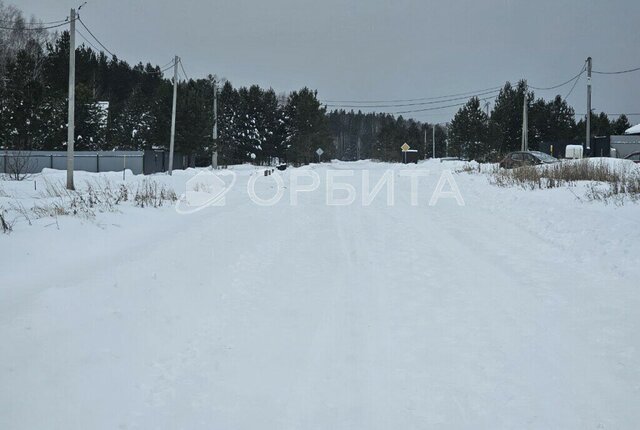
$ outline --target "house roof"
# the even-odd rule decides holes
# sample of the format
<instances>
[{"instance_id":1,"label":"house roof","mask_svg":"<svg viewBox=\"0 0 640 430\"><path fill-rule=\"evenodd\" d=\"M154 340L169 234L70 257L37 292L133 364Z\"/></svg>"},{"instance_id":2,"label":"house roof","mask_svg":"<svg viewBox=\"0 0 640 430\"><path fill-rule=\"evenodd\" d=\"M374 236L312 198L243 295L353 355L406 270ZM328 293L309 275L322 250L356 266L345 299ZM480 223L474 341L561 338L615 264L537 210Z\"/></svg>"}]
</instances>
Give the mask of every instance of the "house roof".
<instances>
[{"instance_id":1,"label":"house roof","mask_svg":"<svg viewBox=\"0 0 640 430\"><path fill-rule=\"evenodd\" d=\"M636 134L640 134L640 124L639 124L630 128L625 131L625 134L629 135Z\"/></svg>"}]
</instances>

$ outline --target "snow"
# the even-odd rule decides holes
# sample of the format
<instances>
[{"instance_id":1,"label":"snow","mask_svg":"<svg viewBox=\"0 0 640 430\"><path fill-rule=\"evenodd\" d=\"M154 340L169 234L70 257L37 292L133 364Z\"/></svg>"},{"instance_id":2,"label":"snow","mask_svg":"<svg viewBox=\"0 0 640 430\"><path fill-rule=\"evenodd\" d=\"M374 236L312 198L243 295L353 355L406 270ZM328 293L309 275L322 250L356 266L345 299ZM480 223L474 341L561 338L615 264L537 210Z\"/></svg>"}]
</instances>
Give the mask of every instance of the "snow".
<instances>
[{"instance_id":1,"label":"snow","mask_svg":"<svg viewBox=\"0 0 640 430\"><path fill-rule=\"evenodd\" d=\"M462 165L434 160L408 166L369 162L315 164L282 172L285 185L293 174L315 172L322 178L319 190L297 193L298 206L289 205L289 188L278 205L263 208L247 198L248 179L255 178L256 193L266 199L274 195L275 181L253 165L231 166L238 182L226 195L226 203L182 217L171 207L144 209L123 205L120 213L99 213L94 221L70 217L17 223L10 235L0 235L0 382L0 428L300 429L481 428L632 429L640 419L640 317L638 204L612 205L578 200L583 186L532 191L491 186L482 174L453 173L466 205L460 207L454 199L441 199L436 206L427 205L443 171ZM23 182L1 181L0 205L7 205L12 195L27 206L38 197L33 182L64 180L64 172L48 170ZM394 174L395 205L388 206L384 187L370 206L360 205L363 171L369 171L373 184L390 169ZM357 191L356 203L348 206L326 206L325 175L334 171ZM151 177L183 194L187 181L204 169L189 169ZM430 175L419 179L418 206L411 206L411 177L398 175L403 170L429 169ZM76 173L76 183L104 178L119 184L123 173ZM126 181L133 184L144 178L128 174Z\"/></svg>"},{"instance_id":2,"label":"snow","mask_svg":"<svg viewBox=\"0 0 640 430\"><path fill-rule=\"evenodd\" d=\"M626 130L625 133L626 134L628 135L633 134L639 134L640 132L640 124L633 126Z\"/></svg>"}]
</instances>

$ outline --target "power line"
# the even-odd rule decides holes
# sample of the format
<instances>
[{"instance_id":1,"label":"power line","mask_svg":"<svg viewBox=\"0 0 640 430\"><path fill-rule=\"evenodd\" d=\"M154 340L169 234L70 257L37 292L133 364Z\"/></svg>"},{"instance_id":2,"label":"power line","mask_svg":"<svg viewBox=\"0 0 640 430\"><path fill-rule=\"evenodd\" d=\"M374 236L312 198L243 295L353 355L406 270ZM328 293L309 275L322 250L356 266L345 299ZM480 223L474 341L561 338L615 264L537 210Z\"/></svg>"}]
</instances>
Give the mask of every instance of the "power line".
<instances>
[{"instance_id":1,"label":"power line","mask_svg":"<svg viewBox=\"0 0 640 430\"><path fill-rule=\"evenodd\" d=\"M628 73L638 71L640 70L640 67L619 71L614 71L610 72L606 71L592 71L593 73L598 74L612 75Z\"/></svg>"},{"instance_id":2,"label":"power line","mask_svg":"<svg viewBox=\"0 0 640 430\"><path fill-rule=\"evenodd\" d=\"M185 78L188 82L189 79L187 75L183 66L183 63L181 57L179 60L180 67L182 72L185 77Z\"/></svg>"},{"instance_id":3,"label":"power line","mask_svg":"<svg viewBox=\"0 0 640 430\"><path fill-rule=\"evenodd\" d=\"M67 25L70 21L68 20L60 24L48 26L40 27L33 27L29 28L25 27L10 27L0 26L0 29L14 31L38 31L47 30L60 27Z\"/></svg>"},{"instance_id":4,"label":"power line","mask_svg":"<svg viewBox=\"0 0 640 430\"><path fill-rule=\"evenodd\" d=\"M63 20L59 20L47 22L31 22L29 23L22 21L23 25L33 26L52 25L61 23L65 23L69 21L68 17ZM14 19L12 20L0 20L0 22L7 23L17 25L20 21Z\"/></svg>"},{"instance_id":5,"label":"power line","mask_svg":"<svg viewBox=\"0 0 640 430\"><path fill-rule=\"evenodd\" d=\"M428 111L437 110L453 107L463 106L467 104L467 102L463 103L461 103L434 107L415 110L402 111L396 112L392 112L392 114L402 114L420 112L424 112ZM494 98L492 97L486 97L484 98L480 98L479 101L483 101L488 100Z\"/></svg>"},{"instance_id":6,"label":"power line","mask_svg":"<svg viewBox=\"0 0 640 430\"><path fill-rule=\"evenodd\" d=\"M528 87L532 89L539 90L550 90L559 88L566 85L570 83L581 76L585 71L586 69L586 65L583 65L579 73L568 80L560 84L554 86L548 87L537 87L529 85Z\"/></svg>"},{"instance_id":7,"label":"power line","mask_svg":"<svg viewBox=\"0 0 640 430\"><path fill-rule=\"evenodd\" d=\"M426 97L410 99L380 100L371 100L367 101L357 100L320 100L329 107L367 108L388 107L414 106L434 103L418 103L398 105L370 105L376 103L414 102L428 100L442 100L439 102L446 102L455 100L459 100L462 98L453 98L459 96L467 96L463 98L475 95L482 95L489 94L493 92L497 92L503 88L503 86L498 86L476 91L472 91L434 97ZM583 65L579 73L568 80L557 85L546 87L541 87L529 86L529 88L537 90L550 90L559 88L572 82L581 76L586 71L586 65ZM341 103L353 103L358 105L338 105Z\"/></svg>"},{"instance_id":8,"label":"power line","mask_svg":"<svg viewBox=\"0 0 640 430\"><path fill-rule=\"evenodd\" d=\"M480 96L490 94L496 94L500 91L496 90L480 93L475 93L470 95L441 100L437 100L426 102L399 104L370 105L347 105L331 104L327 104L328 107L353 108L375 108L398 107L403 107L416 106L429 105L449 102L452 101L466 99L473 96Z\"/></svg>"},{"instance_id":9,"label":"power line","mask_svg":"<svg viewBox=\"0 0 640 430\"><path fill-rule=\"evenodd\" d=\"M77 19L80 23L89 33L98 44L107 52L112 56L115 57L117 56L111 51L101 42L78 16ZM143 70L142 73L153 75L159 75L168 70L172 67L173 60L170 61L163 66L162 65L161 70L157 71L151 71L151 72ZM94 46L96 45L90 44L98 51L100 50ZM84 36L80 33L81 36L90 43Z\"/></svg>"},{"instance_id":10,"label":"power line","mask_svg":"<svg viewBox=\"0 0 640 430\"><path fill-rule=\"evenodd\" d=\"M163 67L157 71L149 71L151 72L144 70L141 71L139 72L147 74L152 75L157 75L161 74L170 69L173 68L173 65L169 65L165 67Z\"/></svg>"},{"instance_id":11,"label":"power line","mask_svg":"<svg viewBox=\"0 0 640 430\"><path fill-rule=\"evenodd\" d=\"M81 36L83 40L89 44L96 52L98 52L100 51L92 42L88 40L88 38L83 35L77 28L76 31L80 36Z\"/></svg>"},{"instance_id":12,"label":"power line","mask_svg":"<svg viewBox=\"0 0 640 430\"><path fill-rule=\"evenodd\" d=\"M604 113L608 116L619 116L623 115L628 116L640 116L640 113L612 113L602 112ZM586 113L574 113L575 116L585 116L586 118Z\"/></svg>"},{"instance_id":13,"label":"power line","mask_svg":"<svg viewBox=\"0 0 640 430\"><path fill-rule=\"evenodd\" d=\"M582 75L581 73L575 80L575 81L569 92L567 94L563 99L563 101L566 101L569 96L571 95L577 84L579 82Z\"/></svg>"},{"instance_id":14,"label":"power line","mask_svg":"<svg viewBox=\"0 0 640 430\"><path fill-rule=\"evenodd\" d=\"M168 65L170 66L167 66L163 68L158 72L146 72L148 73L152 73L150 74L157 73L162 73L174 67L172 65Z\"/></svg>"},{"instance_id":15,"label":"power line","mask_svg":"<svg viewBox=\"0 0 640 430\"><path fill-rule=\"evenodd\" d=\"M173 60L169 61L169 62L162 66L160 66L160 70L149 71L143 70L139 72L147 74L152 75L158 75L172 68L173 66ZM83 39L86 42L97 52L100 52L100 49L95 46L79 29L76 29L76 31Z\"/></svg>"},{"instance_id":16,"label":"power line","mask_svg":"<svg viewBox=\"0 0 640 430\"><path fill-rule=\"evenodd\" d=\"M165 65L160 66L161 69L163 69L168 66L172 66L174 61L172 58L171 60L164 64Z\"/></svg>"},{"instance_id":17,"label":"power line","mask_svg":"<svg viewBox=\"0 0 640 430\"><path fill-rule=\"evenodd\" d=\"M428 100L434 100L466 95L471 95L483 92L490 91L498 90L502 89L502 85L497 87L487 88L485 89L460 93L446 95L433 97L427 97L408 99L382 100L371 100L367 101L357 100L321 100L321 102L326 103L357 103L361 104L382 103L391 103L410 102Z\"/></svg>"},{"instance_id":18,"label":"power line","mask_svg":"<svg viewBox=\"0 0 640 430\"><path fill-rule=\"evenodd\" d=\"M104 50L114 57L116 56L115 54L105 47L105 46L91 31L80 18L79 14L77 18L77 19L81 24L93 38Z\"/></svg>"}]
</instances>

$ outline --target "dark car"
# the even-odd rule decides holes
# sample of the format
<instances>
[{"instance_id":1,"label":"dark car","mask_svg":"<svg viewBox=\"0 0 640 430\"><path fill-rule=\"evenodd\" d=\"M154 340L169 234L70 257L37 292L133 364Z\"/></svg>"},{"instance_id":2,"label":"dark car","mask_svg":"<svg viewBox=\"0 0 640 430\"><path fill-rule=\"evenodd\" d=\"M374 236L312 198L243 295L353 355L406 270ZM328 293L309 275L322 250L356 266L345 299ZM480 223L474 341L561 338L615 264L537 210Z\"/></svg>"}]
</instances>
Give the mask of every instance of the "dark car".
<instances>
[{"instance_id":1,"label":"dark car","mask_svg":"<svg viewBox=\"0 0 640 430\"><path fill-rule=\"evenodd\" d=\"M633 161L636 163L640 163L640 152L633 152L625 157L624 159Z\"/></svg>"},{"instance_id":2,"label":"dark car","mask_svg":"<svg viewBox=\"0 0 640 430\"><path fill-rule=\"evenodd\" d=\"M525 166L530 166L555 163L560 161L548 154L538 151L517 151L507 154L506 156L500 163L500 168L510 169Z\"/></svg>"}]
</instances>

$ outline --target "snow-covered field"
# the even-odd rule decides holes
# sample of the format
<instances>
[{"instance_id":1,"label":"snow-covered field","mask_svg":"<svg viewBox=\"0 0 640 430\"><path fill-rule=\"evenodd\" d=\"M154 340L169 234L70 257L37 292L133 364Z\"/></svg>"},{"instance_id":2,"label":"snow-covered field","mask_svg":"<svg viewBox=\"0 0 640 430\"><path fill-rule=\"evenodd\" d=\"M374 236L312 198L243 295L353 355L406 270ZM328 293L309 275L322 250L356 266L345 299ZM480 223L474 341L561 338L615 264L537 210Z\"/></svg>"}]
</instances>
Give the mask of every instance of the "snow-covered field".
<instances>
[{"instance_id":1,"label":"snow-covered field","mask_svg":"<svg viewBox=\"0 0 640 430\"><path fill-rule=\"evenodd\" d=\"M491 186L483 174L453 173L465 206L448 197L428 205L443 170L459 168L456 164L431 161L412 166L367 162L322 164L284 171L285 194L275 206L258 206L247 196L247 184L254 177L256 193L266 199L275 193L274 177L263 177L260 168L234 166L238 178L222 204L182 216L171 205L142 209L123 203L117 212L98 213L94 219L66 216L17 222L12 233L0 236L0 429L511 429L634 429L640 420L640 205L579 201L584 186L531 191ZM49 171L22 182L0 182L2 206L17 199L30 206L46 181L64 180L64 173ZM389 168L394 173L394 204L388 207L385 187L369 206L362 205L362 178L367 170L374 184ZM357 199L351 206L327 206L326 177L340 171L336 182L353 184ZM305 169L318 173L321 183L316 191L299 193L297 205L290 205L290 176ZM152 177L181 193L197 169ZM404 169L429 169L431 175L418 179L417 207L412 205L411 177L398 174ZM104 174L117 184L122 173ZM77 174L79 183L97 175Z\"/></svg>"}]
</instances>

